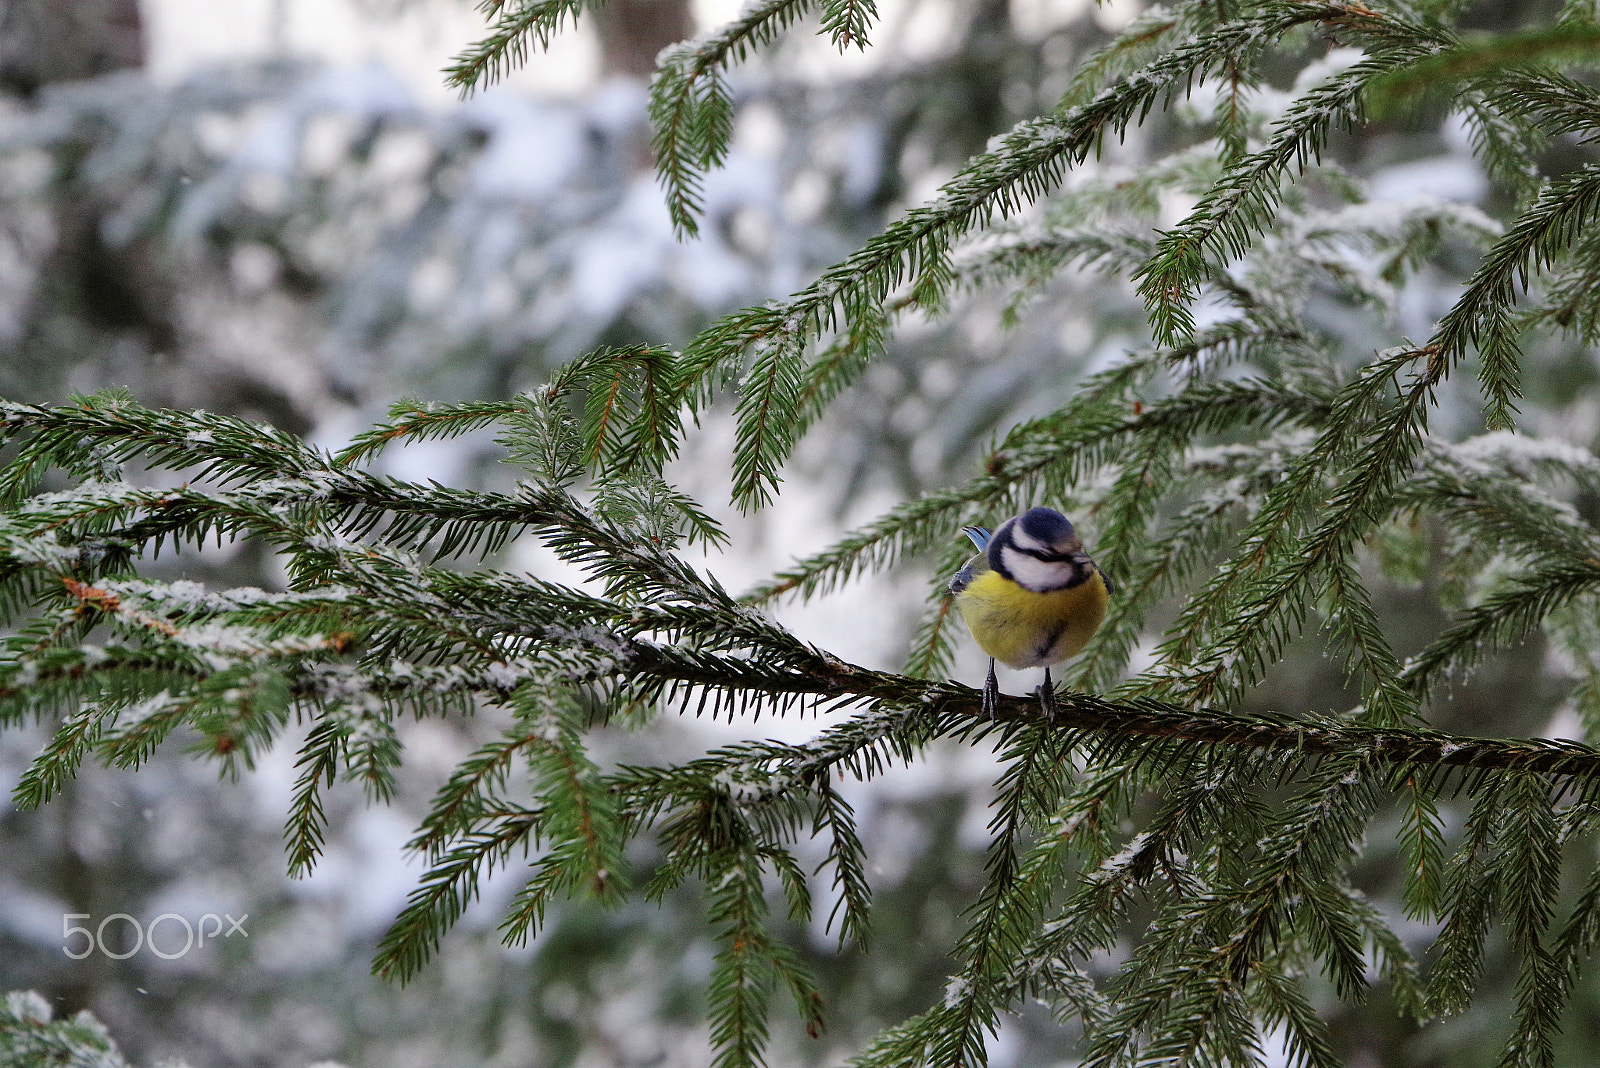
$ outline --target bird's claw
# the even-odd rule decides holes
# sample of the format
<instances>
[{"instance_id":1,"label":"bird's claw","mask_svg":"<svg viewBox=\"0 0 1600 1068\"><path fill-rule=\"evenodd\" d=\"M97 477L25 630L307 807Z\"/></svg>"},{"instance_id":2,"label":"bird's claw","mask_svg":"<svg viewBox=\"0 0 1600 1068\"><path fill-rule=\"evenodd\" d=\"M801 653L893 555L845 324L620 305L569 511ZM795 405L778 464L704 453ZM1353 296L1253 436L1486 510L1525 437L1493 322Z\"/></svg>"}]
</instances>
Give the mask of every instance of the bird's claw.
<instances>
[{"instance_id":1,"label":"bird's claw","mask_svg":"<svg viewBox=\"0 0 1600 1068\"><path fill-rule=\"evenodd\" d=\"M1045 670L1044 679L1037 691L1042 713L1047 721L1054 727L1058 714L1058 708L1055 697L1054 687L1048 667Z\"/></svg>"},{"instance_id":2,"label":"bird's claw","mask_svg":"<svg viewBox=\"0 0 1600 1068\"><path fill-rule=\"evenodd\" d=\"M981 712L993 723L998 720L999 692L994 663L991 659L987 678L982 692L981 703Z\"/></svg>"}]
</instances>

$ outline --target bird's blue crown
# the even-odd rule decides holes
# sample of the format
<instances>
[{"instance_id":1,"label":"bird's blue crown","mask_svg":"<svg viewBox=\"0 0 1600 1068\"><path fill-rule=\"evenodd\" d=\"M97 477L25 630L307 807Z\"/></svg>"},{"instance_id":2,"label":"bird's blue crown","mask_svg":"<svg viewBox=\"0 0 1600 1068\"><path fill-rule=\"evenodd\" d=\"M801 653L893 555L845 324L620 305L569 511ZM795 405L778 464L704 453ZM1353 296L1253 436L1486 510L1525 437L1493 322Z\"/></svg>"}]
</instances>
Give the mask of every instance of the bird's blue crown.
<instances>
[{"instance_id":1,"label":"bird's blue crown","mask_svg":"<svg viewBox=\"0 0 1600 1068\"><path fill-rule=\"evenodd\" d=\"M1021 531L1037 541L1047 545L1060 545L1075 537L1075 530L1072 523L1062 513L1043 506L1031 508L1018 517L1017 524Z\"/></svg>"}]
</instances>

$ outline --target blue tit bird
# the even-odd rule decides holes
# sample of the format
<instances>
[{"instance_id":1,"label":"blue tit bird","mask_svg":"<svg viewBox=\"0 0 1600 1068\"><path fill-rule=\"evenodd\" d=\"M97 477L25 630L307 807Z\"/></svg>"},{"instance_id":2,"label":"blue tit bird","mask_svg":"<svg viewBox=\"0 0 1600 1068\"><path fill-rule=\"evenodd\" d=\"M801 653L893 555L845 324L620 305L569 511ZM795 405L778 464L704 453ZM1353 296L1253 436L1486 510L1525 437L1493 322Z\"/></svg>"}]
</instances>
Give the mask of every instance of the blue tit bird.
<instances>
[{"instance_id":1,"label":"blue tit bird","mask_svg":"<svg viewBox=\"0 0 1600 1068\"><path fill-rule=\"evenodd\" d=\"M953 576L949 587L974 639L991 658L982 700L983 711L992 719L997 715L999 696L995 660L1017 669L1044 666L1046 674L1037 694L1046 717L1054 720L1056 708L1049 667L1079 653L1104 620L1112 588L1083 547L1070 520L1052 508L1035 507L1005 522L994 533L977 526L963 529L980 551Z\"/></svg>"}]
</instances>

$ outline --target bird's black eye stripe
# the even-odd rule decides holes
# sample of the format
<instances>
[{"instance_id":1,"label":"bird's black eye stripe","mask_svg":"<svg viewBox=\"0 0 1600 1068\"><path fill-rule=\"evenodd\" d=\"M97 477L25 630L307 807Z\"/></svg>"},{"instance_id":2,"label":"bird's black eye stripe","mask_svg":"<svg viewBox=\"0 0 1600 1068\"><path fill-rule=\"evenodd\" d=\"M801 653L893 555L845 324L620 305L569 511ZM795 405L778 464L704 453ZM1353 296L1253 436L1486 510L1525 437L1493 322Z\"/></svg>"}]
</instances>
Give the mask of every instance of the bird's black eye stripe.
<instances>
[{"instance_id":1,"label":"bird's black eye stripe","mask_svg":"<svg viewBox=\"0 0 1600 1068\"><path fill-rule=\"evenodd\" d=\"M1042 562L1061 562L1073 559L1072 554L1064 554L1041 550L1028 549L1013 545L1016 550L1022 553Z\"/></svg>"}]
</instances>

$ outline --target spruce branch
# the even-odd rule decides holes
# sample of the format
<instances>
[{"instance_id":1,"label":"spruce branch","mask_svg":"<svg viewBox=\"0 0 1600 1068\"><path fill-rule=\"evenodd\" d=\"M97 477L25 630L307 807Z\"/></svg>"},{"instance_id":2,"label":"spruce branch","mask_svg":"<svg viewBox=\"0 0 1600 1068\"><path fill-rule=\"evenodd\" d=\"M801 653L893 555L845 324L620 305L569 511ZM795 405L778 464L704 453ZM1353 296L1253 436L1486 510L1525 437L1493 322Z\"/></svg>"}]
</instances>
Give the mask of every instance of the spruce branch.
<instances>
[{"instance_id":1,"label":"spruce branch","mask_svg":"<svg viewBox=\"0 0 1600 1068\"><path fill-rule=\"evenodd\" d=\"M1110 460L1116 447L1131 439L1161 440L1169 450L1211 428L1246 420L1270 427L1286 422L1317 421L1327 412L1327 400L1314 391L1284 382L1250 381L1198 383L1176 395L1136 411L1085 392L1073 408L1014 428L991 454L986 474L959 488L932 494L901 506L870 525L846 536L825 552L800 562L744 596L746 601L759 604L794 591L804 598L834 589L858 573L890 567L901 558L956 539L961 525L976 513L995 523L1021 509L1019 503L1040 495L1034 487L1057 487L1083 482L1098 467ZM1064 493L1047 494L1060 500Z\"/></svg>"},{"instance_id":2,"label":"spruce branch","mask_svg":"<svg viewBox=\"0 0 1600 1068\"><path fill-rule=\"evenodd\" d=\"M0 426L6 440L27 433L28 439L0 479L0 503L17 505L43 466L84 467L108 462L118 464L137 458L148 464L188 470L192 479L218 478L225 482L303 477L326 467L323 456L296 437L266 426L204 412L150 411L114 394L81 399L78 404L51 408L0 401Z\"/></svg>"},{"instance_id":3,"label":"spruce branch","mask_svg":"<svg viewBox=\"0 0 1600 1068\"><path fill-rule=\"evenodd\" d=\"M530 48L547 51L555 35L563 30L569 20L575 25L581 12L586 8L599 6L604 0L479 0L478 11L494 19L488 36L458 54L444 70L446 84L459 90L465 96L498 81L509 72L527 64Z\"/></svg>"},{"instance_id":4,"label":"spruce branch","mask_svg":"<svg viewBox=\"0 0 1600 1068\"><path fill-rule=\"evenodd\" d=\"M1162 46L1173 40L1179 30L1195 28L1197 5L1185 5L1176 11L1160 8L1141 11L1123 31L1089 55L1078 67L1058 106L1069 107L1086 103L1099 93L1111 79L1128 74L1146 65Z\"/></svg>"},{"instance_id":5,"label":"spruce branch","mask_svg":"<svg viewBox=\"0 0 1600 1068\"><path fill-rule=\"evenodd\" d=\"M1486 940L1494 910L1502 890L1503 869L1491 860L1500 833L1504 785L1497 779L1477 791L1465 831L1464 841L1453 858L1446 878L1445 923L1435 944L1436 960L1428 979L1427 993L1428 1007L1437 1013L1457 1012L1469 1004L1482 964Z\"/></svg>"},{"instance_id":6,"label":"spruce branch","mask_svg":"<svg viewBox=\"0 0 1600 1068\"><path fill-rule=\"evenodd\" d=\"M671 48L661 55L650 93L650 114L658 178L665 192L669 213L680 236L698 235L698 217L703 209L700 192L704 172L723 163L732 135L733 109L723 70L726 64L742 61L753 48L767 45L813 7L816 0L762 0L733 22ZM829 14L838 17L824 22L842 49L849 42L840 38L865 29L865 20L872 12L871 0L833 0Z\"/></svg>"},{"instance_id":7,"label":"spruce branch","mask_svg":"<svg viewBox=\"0 0 1600 1068\"><path fill-rule=\"evenodd\" d=\"M1474 91L1487 100L1492 99L1494 107L1508 118L1533 124L1537 133L1550 137L1566 134L1580 134L1586 143L1593 143L1600 125L1600 96L1593 87L1562 73L1546 68L1513 68L1495 72L1494 77L1479 80Z\"/></svg>"},{"instance_id":8,"label":"spruce branch","mask_svg":"<svg viewBox=\"0 0 1600 1068\"><path fill-rule=\"evenodd\" d=\"M341 468L371 459L392 443L413 440L446 440L484 428L507 418L522 409L523 399L506 402L478 402L447 406L432 405L413 398L403 398L389 408L389 422L362 433L334 456L333 462Z\"/></svg>"},{"instance_id":9,"label":"spruce branch","mask_svg":"<svg viewBox=\"0 0 1600 1068\"><path fill-rule=\"evenodd\" d=\"M842 52L853 46L864 51L869 47L868 32L878 16L875 0L832 0L824 5L822 30L828 34L832 43Z\"/></svg>"},{"instance_id":10,"label":"spruce branch","mask_svg":"<svg viewBox=\"0 0 1600 1068\"><path fill-rule=\"evenodd\" d=\"M1445 521L1505 553L1547 562L1600 557L1600 535L1568 505L1549 494L1529 475L1491 468L1466 449L1454 449L1431 442L1415 479L1403 492L1418 506L1441 516ZM1591 462L1578 467L1562 465L1560 472L1587 486L1596 475Z\"/></svg>"},{"instance_id":11,"label":"spruce branch","mask_svg":"<svg viewBox=\"0 0 1600 1068\"><path fill-rule=\"evenodd\" d=\"M513 852L526 847L542 821L542 812L528 810L486 820L487 826L460 836L425 875L422 884L409 895L405 908L380 941L372 965L373 974L403 982L415 976L437 949L445 931L455 922L477 894L483 878L508 860Z\"/></svg>"},{"instance_id":12,"label":"spruce branch","mask_svg":"<svg viewBox=\"0 0 1600 1068\"><path fill-rule=\"evenodd\" d=\"M1581 961L1593 952L1600 939L1600 870L1590 874L1570 913L1550 946L1548 966L1543 977L1548 984L1541 993L1557 1005L1565 1004L1578 977ZM1509 1040L1505 1049L1526 1048L1527 1042L1520 1031Z\"/></svg>"},{"instance_id":13,"label":"spruce branch","mask_svg":"<svg viewBox=\"0 0 1600 1068\"><path fill-rule=\"evenodd\" d=\"M1259 968L1253 977L1252 990L1263 1002L1263 1022L1270 1028L1282 1028L1290 1061L1311 1068L1341 1068L1345 1063L1335 1050L1328 1027L1318 1015L1299 983L1286 974L1270 968Z\"/></svg>"},{"instance_id":14,"label":"spruce branch","mask_svg":"<svg viewBox=\"0 0 1600 1068\"><path fill-rule=\"evenodd\" d=\"M66 719L57 730L42 752L22 774L12 792L12 801L20 809L35 809L56 796L73 777L82 761L96 741L110 715L103 709L89 708Z\"/></svg>"},{"instance_id":15,"label":"spruce branch","mask_svg":"<svg viewBox=\"0 0 1600 1068\"><path fill-rule=\"evenodd\" d=\"M347 735L338 721L329 719L316 724L309 733L296 762L296 767L301 770L297 778L286 824L288 871L291 877L304 877L310 873L321 853L326 817L319 798L323 785L331 787L344 760Z\"/></svg>"},{"instance_id":16,"label":"spruce branch","mask_svg":"<svg viewBox=\"0 0 1600 1068\"><path fill-rule=\"evenodd\" d=\"M624 841L615 800L582 744L577 722L579 711L571 693L564 687L523 683L510 697L522 730L530 737L531 745L525 748L535 777L538 800L545 815L538 832L549 845L536 864L533 876L518 894L501 925L506 944L523 945L540 929L548 903L557 894L568 895L582 889L599 902L614 904L619 901L624 883L622 848Z\"/></svg>"},{"instance_id":17,"label":"spruce branch","mask_svg":"<svg viewBox=\"0 0 1600 1068\"><path fill-rule=\"evenodd\" d=\"M1548 785L1535 776L1512 776L1508 784L1504 850L1497 862L1501 870L1506 924L1519 952L1520 964L1516 987L1517 1005L1513 1034L1508 1040L1500 1063L1504 1065L1544 1065L1553 1063L1554 1040L1560 1030L1560 1019L1565 1001L1559 968L1544 944L1562 868L1560 843Z\"/></svg>"},{"instance_id":18,"label":"spruce branch","mask_svg":"<svg viewBox=\"0 0 1600 1068\"><path fill-rule=\"evenodd\" d=\"M1401 664L1379 626L1379 619L1366 588L1347 557L1328 566L1329 629L1337 636L1344 639L1356 655L1359 667L1364 717L1378 725L1394 725L1417 721L1419 716L1414 697L1400 682Z\"/></svg>"},{"instance_id":19,"label":"spruce branch","mask_svg":"<svg viewBox=\"0 0 1600 1068\"><path fill-rule=\"evenodd\" d=\"M1509 428L1518 395L1521 353L1514 336L1510 314L1518 289L1526 289L1530 275L1561 260L1580 238L1600 206L1600 167L1589 165L1548 184L1489 251L1453 306L1441 319L1431 343L1452 363L1464 357L1470 348L1477 347L1481 361L1480 382L1487 398L1486 419L1490 429Z\"/></svg>"},{"instance_id":20,"label":"spruce branch","mask_svg":"<svg viewBox=\"0 0 1600 1068\"><path fill-rule=\"evenodd\" d=\"M994 149L973 158L965 169L944 186L935 201L913 210L788 301L770 303L727 316L700 333L683 354L684 396L696 410L709 403L713 381L760 344L793 360L792 339L813 336L856 319L878 315L893 289L915 279L931 287L920 303L944 291L935 281L955 239L1001 216L1012 215L1056 185L1067 167L1084 159L1105 136L1119 133L1162 99L1180 91L1242 55L1250 55L1292 27L1317 22L1381 34L1405 29L1362 5L1274 3L1163 54L1137 74L1101 92L1089 103L1017 125ZM757 503L787 451L782 441L761 451L770 438L745 429L746 447L735 458L747 471L738 500L747 506ZM768 417L766 404L746 404L743 425Z\"/></svg>"},{"instance_id":21,"label":"spruce branch","mask_svg":"<svg viewBox=\"0 0 1600 1068\"><path fill-rule=\"evenodd\" d=\"M1593 590L1600 577L1600 562L1589 560L1552 562L1520 575L1465 612L1429 646L1408 661L1402 678L1406 686L1420 696L1426 695L1452 666L1471 664L1483 656L1485 647L1529 631L1558 607Z\"/></svg>"},{"instance_id":22,"label":"spruce branch","mask_svg":"<svg viewBox=\"0 0 1600 1068\"><path fill-rule=\"evenodd\" d=\"M1105 622L1086 647L1073 686L1092 691L1113 686L1140 635L1145 616L1160 597L1179 589L1200 568L1220 555L1220 551L1237 533L1237 522L1249 516L1259 498L1284 477L1305 441L1305 430L1294 429L1273 433L1256 444L1190 450L1182 471L1184 484L1192 485L1203 480L1217 480L1218 489L1201 493L1200 498L1173 518L1164 534L1150 540L1141 553L1136 547L1126 550L1127 560L1116 573L1119 577L1118 589ZM1107 568L1119 565L1116 556L1106 553Z\"/></svg>"},{"instance_id":23,"label":"spruce branch","mask_svg":"<svg viewBox=\"0 0 1600 1068\"><path fill-rule=\"evenodd\" d=\"M1250 676L1272 660L1305 618L1309 585L1322 570L1346 554L1372 524L1408 469L1421 444L1422 428L1434 387L1446 371L1436 349L1392 353L1371 367L1337 399L1326 430L1297 463L1294 472L1272 489L1235 555L1186 607L1162 651L1169 661L1194 644L1204 624L1226 604L1230 618L1206 644L1207 659L1182 673L1175 690L1186 699L1205 701ZM1326 465L1354 445L1352 417L1369 412L1392 375L1418 359L1426 361L1393 407L1383 416L1327 505L1329 515L1303 538L1293 538L1292 527L1321 485ZM1235 590L1269 561L1278 561L1263 582L1235 601Z\"/></svg>"},{"instance_id":24,"label":"spruce branch","mask_svg":"<svg viewBox=\"0 0 1600 1068\"><path fill-rule=\"evenodd\" d=\"M724 316L678 354L646 344L590 352L511 401L433 406L410 399L334 456L280 431L206 413L154 412L109 392L55 407L0 403L0 616L0 726L39 721L51 738L17 783L16 804L33 808L59 793L86 759L135 768L173 738L232 772L305 723L284 833L290 873L310 871L329 832L324 791L342 777L382 804L398 790L405 718L483 711L510 719L439 787L410 844L428 870L378 949L375 971L404 982L418 975L492 873L525 861L501 931L511 943L536 937L559 902L699 893L717 950L707 985L716 1063L751 1067L768 1056L772 994L786 988L809 1035L822 1029L821 991L779 929L824 919L843 944L869 941L876 876L851 789L925 759L936 742L994 747L1000 762L982 884L969 903L944 998L869 1042L860 1065L981 1065L1005 1015L1032 999L1082 1034L1089 1065L1259 1063L1275 1041L1298 1063L1335 1068L1336 1047L1316 1010L1324 990L1351 1002L1379 982L1418 1020L1466 1008L1501 938L1518 959L1505 1065L1549 1065L1563 1013L1600 935L1600 875L1576 889L1564 862L1591 837L1600 808L1600 749L1573 741L1476 739L1422 725L1440 681L1541 628L1575 682L1568 708L1600 716L1599 535L1586 517L1600 465L1588 451L1499 432L1447 442L1450 374L1476 350L1490 429L1507 427L1519 398L1522 350L1539 331L1600 337L1594 168L1541 178L1539 145L1580 152L1595 139L1600 93L1548 64L1583 57L1596 33L1587 21L1462 42L1452 4L1266 3L1152 9L1078 68L1059 106L998 136L926 202L791 297ZM991 300L1005 324L1020 322L1027 301L1077 267L1098 286L1137 275L1158 341L1074 385L1068 400L996 435L974 476L905 503L738 599L676 547L724 540L720 526L662 476L696 418L734 387L733 498L745 510L773 503L793 447L885 350L905 314L950 315L955 294ZM1118 591L1048 722L1033 697L1002 696L993 716L946 672L955 603L934 594L907 674L867 669L806 642L757 610L781 596L807 598L924 553L941 580L969 551L957 530L1045 503L1068 510ZM726 162L736 109L731 68L815 10L835 48L863 47L877 15L872 0L765 0L724 27L664 52L650 103L661 179L679 233L698 225L705 173ZM1509 225L1436 198L1371 202L1357 176L1317 161L1330 136L1421 79L1451 82L1484 170L1518 197ZM667 714L740 718L837 712L810 742L745 741L655 766L611 764L610 734ZM1246 694L1319 625L1361 694L1347 715L1244 713ZM366 467L387 448L491 434L524 481L500 493L409 482ZM465 91L491 82L592 5L575 0L491 0L491 37L459 56L451 80ZM1409 315L1416 279L1449 269L1458 241L1489 248L1429 342L1353 357L1348 318ZM1406 940L1361 893L1363 840L1378 812L1394 821L1407 915L1440 926L1425 990ZM246 539L278 555L289 590L223 589L150 577L151 558ZM1064 181L1092 152L1204 82L1216 93L1181 152ZM1465 606L1411 658L1384 609L1375 554L1387 575ZM491 558L527 537L583 572L573 587L495 569ZM1319 33L1342 45L1281 95L1269 90ZM1195 198L1186 218L1162 235L1149 230L1178 197ZM1150 640L1161 640L1152 670L1123 679Z\"/></svg>"},{"instance_id":25,"label":"spruce branch","mask_svg":"<svg viewBox=\"0 0 1600 1068\"><path fill-rule=\"evenodd\" d=\"M989 827L993 835L986 861L986 883L971 911L973 921L959 941L956 952L967 964L948 986L942 1009L930 1020L929 1060L938 1064L983 1064L985 1034L998 1030L996 987L1007 978L1031 931L1041 919L1058 876L1063 839L1050 839L1023 859L1017 855L1031 813L1043 807L1053 808L1062 787L1064 752L1045 726L1028 725L1011 734L1001 759L1006 768L997 784L997 797Z\"/></svg>"},{"instance_id":26,"label":"spruce branch","mask_svg":"<svg viewBox=\"0 0 1600 1068\"><path fill-rule=\"evenodd\" d=\"M1162 235L1154 258L1136 274L1157 342L1168 345L1186 341L1195 327L1187 308L1194 301L1213 246L1222 246L1216 252L1236 259L1244 255L1255 236L1269 224L1280 200L1283 175L1292 164L1303 170L1318 158L1335 124L1352 124L1360 120L1359 102L1374 80L1437 51L1443 44L1418 33L1417 38L1382 50L1297 97L1284 117L1275 125L1273 138L1265 148L1237 162L1200 202L1186 220Z\"/></svg>"},{"instance_id":27,"label":"spruce branch","mask_svg":"<svg viewBox=\"0 0 1600 1068\"><path fill-rule=\"evenodd\" d=\"M1402 824L1398 839L1407 855L1406 881L1403 895L1408 915L1425 920L1441 915L1444 889L1445 843L1442 822L1433 793L1413 774L1402 779Z\"/></svg>"},{"instance_id":28,"label":"spruce branch","mask_svg":"<svg viewBox=\"0 0 1600 1068\"><path fill-rule=\"evenodd\" d=\"M1496 74L1509 67L1536 66L1551 62L1594 62L1600 58L1600 25L1565 19L1550 26L1484 36L1474 40L1455 42L1446 50L1414 64L1408 69L1390 74L1372 88L1374 111L1380 116L1391 114L1402 101L1425 92L1437 93L1458 82L1483 80L1485 75Z\"/></svg>"}]
</instances>

